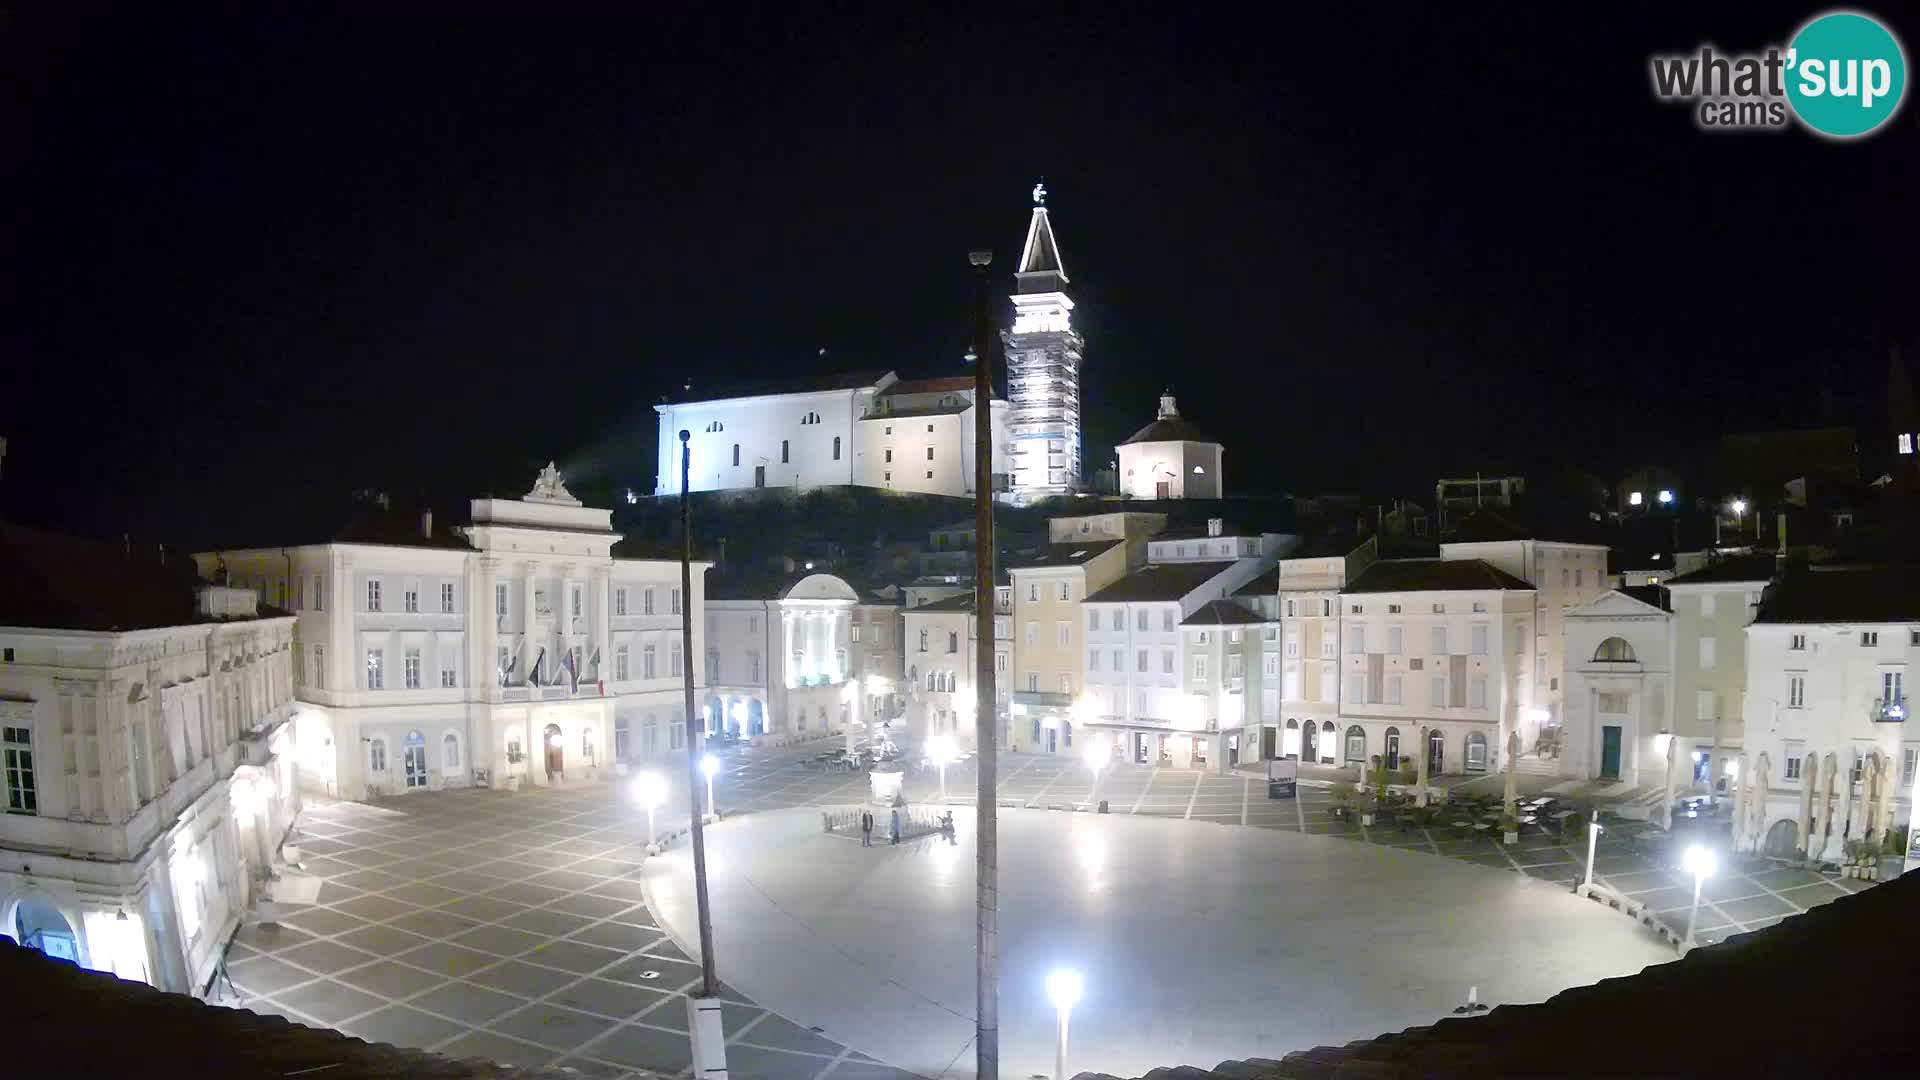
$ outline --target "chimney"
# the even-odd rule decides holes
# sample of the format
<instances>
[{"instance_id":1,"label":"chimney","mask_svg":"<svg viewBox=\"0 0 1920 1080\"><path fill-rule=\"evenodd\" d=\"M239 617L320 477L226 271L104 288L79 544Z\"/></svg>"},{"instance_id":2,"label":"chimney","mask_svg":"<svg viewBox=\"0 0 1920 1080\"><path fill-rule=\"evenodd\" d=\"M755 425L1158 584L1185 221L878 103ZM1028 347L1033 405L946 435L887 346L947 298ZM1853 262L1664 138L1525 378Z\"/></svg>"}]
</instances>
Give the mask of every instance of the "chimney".
<instances>
[{"instance_id":1,"label":"chimney","mask_svg":"<svg viewBox=\"0 0 1920 1080\"><path fill-rule=\"evenodd\" d=\"M422 538L432 540L433 528L433 512L430 507L422 510L420 518Z\"/></svg>"}]
</instances>

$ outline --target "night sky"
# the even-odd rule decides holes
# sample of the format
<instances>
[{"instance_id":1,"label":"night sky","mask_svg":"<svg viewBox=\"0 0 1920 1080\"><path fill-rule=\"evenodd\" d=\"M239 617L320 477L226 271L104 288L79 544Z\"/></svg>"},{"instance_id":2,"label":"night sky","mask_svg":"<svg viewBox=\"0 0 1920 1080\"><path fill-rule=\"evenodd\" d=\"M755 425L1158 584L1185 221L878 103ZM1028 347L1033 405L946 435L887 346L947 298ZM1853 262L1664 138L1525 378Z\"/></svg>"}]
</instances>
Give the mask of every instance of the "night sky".
<instances>
[{"instance_id":1,"label":"night sky","mask_svg":"<svg viewBox=\"0 0 1920 1080\"><path fill-rule=\"evenodd\" d=\"M1649 91L1648 53L1779 44L1817 8L1742 4L1597 9L1344 6L1270 21L1042 17L790 16L741 9L714 23L581 4L565 17L488 13L469 5L307 5L310 11L14 5L0 28L0 433L10 440L0 504L8 521L191 546L308 539L315 509L358 487L449 496L522 489L549 456L591 484L653 485L653 401L681 381L879 367L909 375L960 374L970 323L969 248L991 246L1009 289L1034 182L1044 176L1087 347L1087 463L1098 468L1171 384L1186 416L1227 443L1230 489L1429 493L1438 471L1683 462L1728 430L1878 421L1890 342L1920 349L1915 209L1920 121L1914 101L1877 137L1842 145L1801 133L1709 135ZM1912 64L1920 20L1879 4L1905 41Z\"/></svg>"}]
</instances>

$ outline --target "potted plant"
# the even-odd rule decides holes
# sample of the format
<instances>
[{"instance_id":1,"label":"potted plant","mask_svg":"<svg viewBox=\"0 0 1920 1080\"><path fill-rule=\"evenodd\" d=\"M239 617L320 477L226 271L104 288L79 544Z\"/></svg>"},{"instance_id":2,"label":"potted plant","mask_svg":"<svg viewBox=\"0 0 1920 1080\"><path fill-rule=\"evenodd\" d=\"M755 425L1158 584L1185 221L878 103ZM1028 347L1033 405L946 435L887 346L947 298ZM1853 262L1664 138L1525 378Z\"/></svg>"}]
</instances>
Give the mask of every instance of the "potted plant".
<instances>
[{"instance_id":1,"label":"potted plant","mask_svg":"<svg viewBox=\"0 0 1920 1080\"><path fill-rule=\"evenodd\" d=\"M1370 789L1360 793L1359 800L1361 808L1361 824L1365 827L1372 827L1375 823L1375 815L1382 796L1374 790Z\"/></svg>"},{"instance_id":2,"label":"potted plant","mask_svg":"<svg viewBox=\"0 0 1920 1080\"><path fill-rule=\"evenodd\" d=\"M1504 844L1511 845L1518 843L1520 823L1517 817L1510 813L1503 813L1499 820L1499 825L1502 831Z\"/></svg>"}]
</instances>

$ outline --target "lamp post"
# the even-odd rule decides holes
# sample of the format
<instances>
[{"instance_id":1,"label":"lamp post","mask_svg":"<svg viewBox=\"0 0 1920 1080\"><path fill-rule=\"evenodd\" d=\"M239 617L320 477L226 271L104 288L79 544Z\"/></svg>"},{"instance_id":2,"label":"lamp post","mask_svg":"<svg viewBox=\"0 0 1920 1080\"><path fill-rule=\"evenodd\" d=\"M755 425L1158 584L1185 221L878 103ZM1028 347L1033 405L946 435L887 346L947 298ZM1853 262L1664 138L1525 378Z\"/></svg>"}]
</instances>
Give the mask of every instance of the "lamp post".
<instances>
[{"instance_id":1,"label":"lamp post","mask_svg":"<svg viewBox=\"0 0 1920 1080\"><path fill-rule=\"evenodd\" d=\"M656 812L667 796L667 783L662 775L652 770L641 772L632 785L633 798L647 811L649 827L647 848L648 854L659 854Z\"/></svg>"},{"instance_id":2,"label":"lamp post","mask_svg":"<svg viewBox=\"0 0 1920 1080\"><path fill-rule=\"evenodd\" d=\"M1096 735L1089 743L1085 752L1085 760L1092 774L1092 787L1089 795L1088 804L1090 808L1097 808L1098 784L1102 770L1108 765L1112 750L1112 743L1107 735Z\"/></svg>"},{"instance_id":3,"label":"lamp post","mask_svg":"<svg viewBox=\"0 0 1920 1080\"><path fill-rule=\"evenodd\" d=\"M1065 1080L1070 1012L1081 996L1083 988L1082 978L1078 972L1070 969L1057 969L1046 977L1046 993L1057 1011L1057 1035L1054 1080Z\"/></svg>"},{"instance_id":4,"label":"lamp post","mask_svg":"<svg viewBox=\"0 0 1920 1080\"><path fill-rule=\"evenodd\" d=\"M957 746L953 735L935 735L927 741L926 748L927 758L938 768L940 788L940 800L943 804L947 802L947 791L945 777L945 770L948 764L957 758Z\"/></svg>"},{"instance_id":5,"label":"lamp post","mask_svg":"<svg viewBox=\"0 0 1920 1080\"><path fill-rule=\"evenodd\" d=\"M1736 536L1740 535L1744 530L1743 517L1748 505L1744 499L1737 498L1731 501L1730 507L1736 515Z\"/></svg>"},{"instance_id":6,"label":"lamp post","mask_svg":"<svg viewBox=\"0 0 1920 1080\"><path fill-rule=\"evenodd\" d=\"M717 816L717 807L714 800L713 783L720 766L719 760L710 753L702 756L700 763L700 770L706 781L706 812Z\"/></svg>"},{"instance_id":7,"label":"lamp post","mask_svg":"<svg viewBox=\"0 0 1920 1080\"><path fill-rule=\"evenodd\" d=\"M997 813L997 764L994 655L990 645L994 640L995 550L992 479L995 454L989 408L983 407L993 396L992 361L993 329L989 307L991 250L975 250L968 255L975 277L974 331L975 379L975 433L975 620L976 786L976 1069L976 1080L999 1080L999 999Z\"/></svg>"},{"instance_id":8,"label":"lamp post","mask_svg":"<svg viewBox=\"0 0 1920 1080\"><path fill-rule=\"evenodd\" d=\"M1598 821L1598 811L1596 807L1592 812L1589 828L1589 839L1586 870L1583 882L1584 888L1590 891L1593 883L1594 866L1597 846L1597 837L1603 828Z\"/></svg>"},{"instance_id":9,"label":"lamp post","mask_svg":"<svg viewBox=\"0 0 1920 1080\"><path fill-rule=\"evenodd\" d=\"M686 997L694 1076L723 1080L726 1075L726 1055L721 1002L717 1001L718 983L706 868L706 855L698 789L694 785L695 751L703 745L694 697L692 619L693 612L690 477L690 431L682 428L678 433L681 449L681 632L683 663L683 702L692 813L690 827L702 984L700 994ZM659 785L663 800L666 786L663 778Z\"/></svg>"},{"instance_id":10,"label":"lamp post","mask_svg":"<svg viewBox=\"0 0 1920 1080\"><path fill-rule=\"evenodd\" d=\"M1694 946L1695 927L1702 889L1705 880L1715 872L1716 860L1712 852L1703 847L1696 845L1688 848L1683 856L1683 868L1694 876L1695 885L1685 938L1685 948L1689 950Z\"/></svg>"}]
</instances>

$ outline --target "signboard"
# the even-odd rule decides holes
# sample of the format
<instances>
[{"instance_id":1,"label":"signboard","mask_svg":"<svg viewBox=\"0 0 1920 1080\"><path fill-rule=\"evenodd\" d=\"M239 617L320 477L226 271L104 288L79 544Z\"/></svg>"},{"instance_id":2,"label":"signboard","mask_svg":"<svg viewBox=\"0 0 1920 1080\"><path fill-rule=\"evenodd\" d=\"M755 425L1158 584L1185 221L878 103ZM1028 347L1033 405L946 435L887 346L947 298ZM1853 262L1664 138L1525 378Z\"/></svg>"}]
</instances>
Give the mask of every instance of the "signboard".
<instances>
[{"instance_id":1,"label":"signboard","mask_svg":"<svg viewBox=\"0 0 1920 1080\"><path fill-rule=\"evenodd\" d=\"M1295 798L1297 794L1297 761L1292 759L1269 759L1267 766L1268 794L1269 799Z\"/></svg>"}]
</instances>

